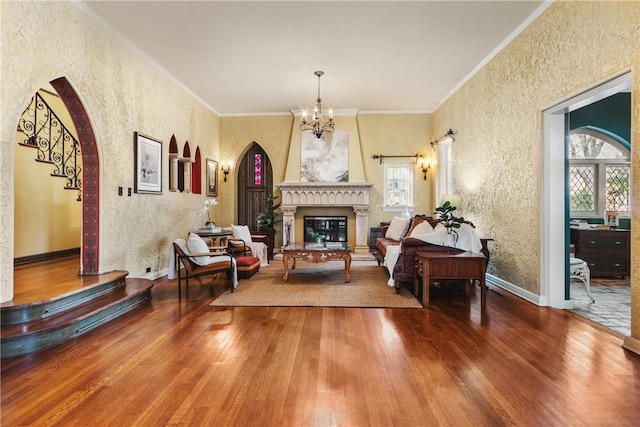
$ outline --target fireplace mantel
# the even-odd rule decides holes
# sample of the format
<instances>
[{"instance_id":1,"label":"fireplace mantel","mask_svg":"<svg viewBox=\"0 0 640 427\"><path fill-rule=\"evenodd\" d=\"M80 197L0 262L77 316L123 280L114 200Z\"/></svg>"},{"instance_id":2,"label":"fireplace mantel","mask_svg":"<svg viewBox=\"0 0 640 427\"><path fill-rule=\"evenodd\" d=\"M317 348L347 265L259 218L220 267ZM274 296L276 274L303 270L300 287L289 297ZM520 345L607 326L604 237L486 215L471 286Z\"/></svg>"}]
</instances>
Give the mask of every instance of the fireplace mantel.
<instances>
[{"instance_id":1,"label":"fireplace mantel","mask_svg":"<svg viewBox=\"0 0 640 427\"><path fill-rule=\"evenodd\" d=\"M370 198L370 191L373 184L365 182L337 182L333 183L319 182L284 182L276 185L281 190L281 204L280 208L283 214L283 236L286 236L283 243L292 243L285 240L295 235L295 214L298 207L352 207L356 218L356 241L354 247L354 253L369 253L368 241ZM285 230L287 226L291 228Z\"/></svg>"},{"instance_id":2,"label":"fireplace mantel","mask_svg":"<svg viewBox=\"0 0 640 427\"><path fill-rule=\"evenodd\" d=\"M313 182L285 182L277 185L281 192L281 201L282 205L296 206L352 206L369 207L370 203L370 190L373 184L363 182L359 183L355 182L339 182L335 183Z\"/></svg>"}]
</instances>

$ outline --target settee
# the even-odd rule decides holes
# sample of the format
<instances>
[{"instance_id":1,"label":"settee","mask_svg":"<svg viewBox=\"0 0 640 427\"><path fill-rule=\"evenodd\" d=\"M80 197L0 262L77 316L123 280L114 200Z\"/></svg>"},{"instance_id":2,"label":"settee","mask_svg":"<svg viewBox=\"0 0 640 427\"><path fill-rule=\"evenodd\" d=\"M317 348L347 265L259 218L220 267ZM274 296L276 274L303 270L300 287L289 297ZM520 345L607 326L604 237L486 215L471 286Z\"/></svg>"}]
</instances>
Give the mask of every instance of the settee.
<instances>
[{"instance_id":1,"label":"settee","mask_svg":"<svg viewBox=\"0 0 640 427\"><path fill-rule=\"evenodd\" d=\"M394 267L392 277L397 293L401 284L406 283L408 289L412 289L415 271L415 253L419 251L442 252L453 252L460 253L465 251L446 246L432 244L420 239L411 237L413 230L423 222L427 222L431 227L435 228L439 220L430 216L422 215L415 215L410 221L407 230L399 236L395 235L390 238L387 234L390 224L385 223L381 224L381 229L380 236L376 240L376 259L379 265L384 265L386 255L390 246L400 246L400 251ZM481 238L482 252L489 262L489 254L487 242L493 239Z\"/></svg>"}]
</instances>

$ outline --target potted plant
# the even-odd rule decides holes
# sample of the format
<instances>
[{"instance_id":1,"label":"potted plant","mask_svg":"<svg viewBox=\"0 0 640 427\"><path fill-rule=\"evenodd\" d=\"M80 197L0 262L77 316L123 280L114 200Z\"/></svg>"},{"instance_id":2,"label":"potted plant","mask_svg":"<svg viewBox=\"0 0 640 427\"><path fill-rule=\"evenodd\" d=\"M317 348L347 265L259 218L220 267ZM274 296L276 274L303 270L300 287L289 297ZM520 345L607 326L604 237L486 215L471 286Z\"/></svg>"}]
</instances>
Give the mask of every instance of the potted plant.
<instances>
[{"instance_id":1,"label":"potted plant","mask_svg":"<svg viewBox=\"0 0 640 427\"><path fill-rule=\"evenodd\" d=\"M281 220L277 218L278 214L276 211L280 206L280 203L275 203L276 196L269 196L266 200L266 204L265 211L257 214L256 221L256 226L259 231L263 228L271 229L277 223Z\"/></svg>"},{"instance_id":2,"label":"potted plant","mask_svg":"<svg viewBox=\"0 0 640 427\"><path fill-rule=\"evenodd\" d=\"M323 242L323 236L318 233L314 230L313 229L309 229L308 232L311 237L311 238L315 240L317 244L322 244Z\"/></svg>"},{"instance_id":3,"label":"potted plant","mask_svg":"<svg viewBox=\"0 0 640 427\"><path fill-rule=\"evenodd\" d=\"M441 206L436 208L435 211L440 223L447 229L447 234L455 234L454 241L457 241L457 237L458 235L456 229L460 228L462 224L468 224L475 228L472 222L465 220L464 217L457 217L453 212L458 208L452 205L448 200Z\"/></svg>"}]
</instances>

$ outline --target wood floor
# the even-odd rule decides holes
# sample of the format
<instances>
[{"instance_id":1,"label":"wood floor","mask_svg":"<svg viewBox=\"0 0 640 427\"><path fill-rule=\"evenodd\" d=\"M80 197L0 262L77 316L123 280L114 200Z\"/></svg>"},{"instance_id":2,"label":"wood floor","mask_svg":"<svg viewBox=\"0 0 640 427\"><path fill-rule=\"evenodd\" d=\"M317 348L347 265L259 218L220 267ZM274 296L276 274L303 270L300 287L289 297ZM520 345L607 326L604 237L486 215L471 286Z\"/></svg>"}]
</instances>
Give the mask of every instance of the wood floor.
<instances>
[{"instance_id":1,"label":"wood floor","mask_svg":"<svg viewBox=\"0 0 640 427\"><path fill-rule=\"evenodd\" d=\"M622 338L564 311L541 308L499 291L488 291L486 313L479 312L478 289L470 301L433 296L431 309L273 308L213 308L207 304L227 287L206 278L191 283L189 297L178 301L175 280L157 280L150 303L73 341L39 353L1 361L1 426L34 425L77 426L158 426L162 425L235 426L432 426L436 425L531 426L632 426L640 419L640 357L621 348Z\"/></svg>"}]
</instances>

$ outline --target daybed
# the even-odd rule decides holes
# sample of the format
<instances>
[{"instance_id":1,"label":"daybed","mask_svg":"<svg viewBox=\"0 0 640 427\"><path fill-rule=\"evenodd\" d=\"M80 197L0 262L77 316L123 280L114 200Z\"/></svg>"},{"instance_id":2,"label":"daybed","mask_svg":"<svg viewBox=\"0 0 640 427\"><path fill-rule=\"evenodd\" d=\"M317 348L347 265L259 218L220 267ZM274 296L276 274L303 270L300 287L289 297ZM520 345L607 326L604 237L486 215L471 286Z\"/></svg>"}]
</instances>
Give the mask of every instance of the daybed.
<instances>
[{"instance_id":1,"label":"daybed","mask_svg":"<svg viewBox=\"0 0 640 427\"><path fill-rule=\"evenodd\" d=\"M380 237L376 238L376 258L379 265L384 265L386 256L390 246L400 246L398 257L393 269L392 279L397 293L402 282L408 284L407 288L412 290L415 270L415 253L421 250L425 251L446 252L458 251L463 253L463 250L450 247L432 244L420 239L407 236L416 235L415 231L420 231L416 227L430 227L434 228L438 224L439 220L430 216L422 215L416 215L410 220L405 228L399 228L397 218L389 224L382 224ZM482 247L481 252L489 259L489 254L487 246L487 241L492 239L480 239ZM389 233L391 227L391 236ZM423 225L419 224L427 223Z\"/></svg>"}]
</instances>

